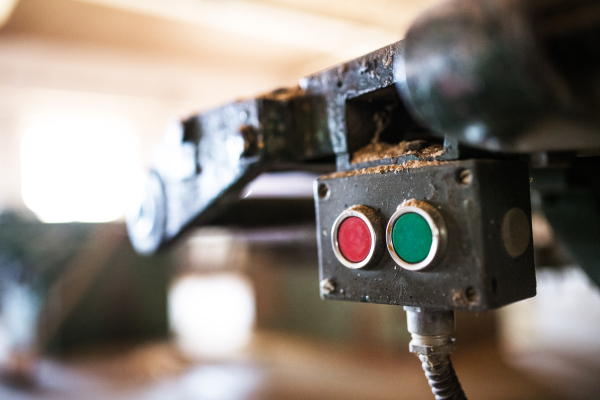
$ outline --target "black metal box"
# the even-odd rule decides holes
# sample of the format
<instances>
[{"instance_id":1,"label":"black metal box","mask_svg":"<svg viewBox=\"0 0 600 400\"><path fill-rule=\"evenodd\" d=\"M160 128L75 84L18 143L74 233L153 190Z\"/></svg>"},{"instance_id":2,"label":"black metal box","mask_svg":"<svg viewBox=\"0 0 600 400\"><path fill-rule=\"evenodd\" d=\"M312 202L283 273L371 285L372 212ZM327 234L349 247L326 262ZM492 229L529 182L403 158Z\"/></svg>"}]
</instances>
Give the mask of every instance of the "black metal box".
<instances>
[{"instance_id":1,"label":"black metal box","mask_svg":"<svg viewBox=\"0 0 600 400\"><path fill-rule=\"evenodd\" d=\"M532 238L528 167L521 161L488 160L466 160L443 162L415 162L402 165L376 167L353 171L335 173L319 178L315 185L321 292L322 298L442 309L460 309L479 311L496 308L535 295L536 288ZM335 254L332 228L338 216L346 210L357 205L367 206L376 213L384 228L399 206L409 199L425 202L439 212L445 224L446 247L431 268L419 271L412 271L401 267L392 259L389 238L386 246L385 238L378 243L386 247L379 261L359 269L348 268L339 261Z\"/></svg>"}]
</instances>

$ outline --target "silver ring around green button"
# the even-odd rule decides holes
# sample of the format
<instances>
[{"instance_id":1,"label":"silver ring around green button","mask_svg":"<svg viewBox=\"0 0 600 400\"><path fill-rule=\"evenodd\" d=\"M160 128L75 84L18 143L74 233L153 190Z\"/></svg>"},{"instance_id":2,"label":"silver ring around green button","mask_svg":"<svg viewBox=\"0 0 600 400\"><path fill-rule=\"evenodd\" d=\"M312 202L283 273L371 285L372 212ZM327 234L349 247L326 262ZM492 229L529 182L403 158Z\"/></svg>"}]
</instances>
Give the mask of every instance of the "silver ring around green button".
<instances>
[{"instance_id":1,"label":"silver ring around green button","mask_svg":"<svg viewBox=\"0 0 600 400\"><path fill-rule=\"evenodd\" d=\"M410 200L400 205L389 221L386 231L386 238L389 253L397 264L403 268L413 271L420 271L432 266L439 260L445 249L446 239L446 229L444 221L439 212L431 205L423 201Z\"/></svg>"}]
</instances>

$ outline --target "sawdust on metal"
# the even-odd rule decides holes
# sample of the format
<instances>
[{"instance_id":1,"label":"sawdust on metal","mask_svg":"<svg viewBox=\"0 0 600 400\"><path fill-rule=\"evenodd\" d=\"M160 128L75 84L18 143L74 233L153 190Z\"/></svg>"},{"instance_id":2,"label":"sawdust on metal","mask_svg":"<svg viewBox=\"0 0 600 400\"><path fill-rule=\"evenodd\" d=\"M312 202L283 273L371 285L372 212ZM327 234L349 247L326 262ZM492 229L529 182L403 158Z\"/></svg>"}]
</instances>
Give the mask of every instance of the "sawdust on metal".
<instances>
[{"instance_id":1,"label":"sawdust on metal","mask_svg":"<svg viewBox=\"0 0 600 400\"><path fill-rule=\"evenodd\" d=\"M336 172L324 176L320 179L333 179L361 175L377 174L392 173L396 173L407 170L421 167L439 165L446 163L441 161L428 161L415 160L397 165L386 165L360 169L349 171Z\"/></svg>"},{"instance_id":2,"label":"sawdust on metal","mask_svg":"<svg viewBox=\"0 0 600 400\"><path fill-rule=\"evenodd\" d=\"M426 147L426 142L422 140L410 141L403 141L397 144L392 144L381 142L374 140L371 143L353 153L351 163L354 164L408 155L413 155L420 158L437 157L443 155L443 147L438 144L431 145Z\"/></svg>"}]
</instances>

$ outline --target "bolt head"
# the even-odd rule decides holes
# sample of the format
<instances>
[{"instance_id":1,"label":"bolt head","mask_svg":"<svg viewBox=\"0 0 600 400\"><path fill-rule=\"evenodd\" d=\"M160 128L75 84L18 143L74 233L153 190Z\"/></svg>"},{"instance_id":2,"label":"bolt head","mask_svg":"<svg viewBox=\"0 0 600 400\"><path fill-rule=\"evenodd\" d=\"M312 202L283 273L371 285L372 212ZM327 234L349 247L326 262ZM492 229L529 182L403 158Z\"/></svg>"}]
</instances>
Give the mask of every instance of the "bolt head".
<instances>
[{"instance_id":1,"label":"bolt head","mask_svg":"<svg viewBox=\"0 0 600 400\"><path fill-rule=\"evenodd\" d=\"M334 292L336 288L336 284L334 280L333 280L329 278L322 280L320 283L321 292L324 294L330 294Z\"/></svg>"}]
</instances>

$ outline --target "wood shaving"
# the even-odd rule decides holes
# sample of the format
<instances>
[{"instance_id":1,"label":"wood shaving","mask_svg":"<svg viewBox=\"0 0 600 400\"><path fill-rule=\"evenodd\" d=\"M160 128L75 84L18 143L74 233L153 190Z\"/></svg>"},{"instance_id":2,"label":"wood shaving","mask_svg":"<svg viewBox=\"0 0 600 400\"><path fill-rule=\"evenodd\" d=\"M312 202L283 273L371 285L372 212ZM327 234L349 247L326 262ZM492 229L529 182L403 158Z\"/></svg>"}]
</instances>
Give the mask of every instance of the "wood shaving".
<instances>
[{"instance_id":1,"label":"wood shaving","mask_svg":"<svg viewBox=\"0 0 600 400\"><path fill-rule=\"evenodd\" d=\"M367 168L349 171L336 172L324 176L320 179L331 179L347 177L358 175L381 174L392 172L396 173L410 169L443 164L447 162L435 161L424 161L415 160L397 165L386 165Z\"/></svg>"},{"instance_id":2,"label":"wood shaving","mask_svg":"<svg viewBox=\"0 0 600 400\"><path fill-rule=\"evenodd\" d=\"M426 142L420 140L414 141L403 141L397 144L390 144L381 142L374 140L366 146L353 153L351 163L354 164L378 160L395 157L410 155L414 155L419 158L432 157L437 157L443 155L443 147L438 143L422 149Z\"/></svg>"}]
</instances>

